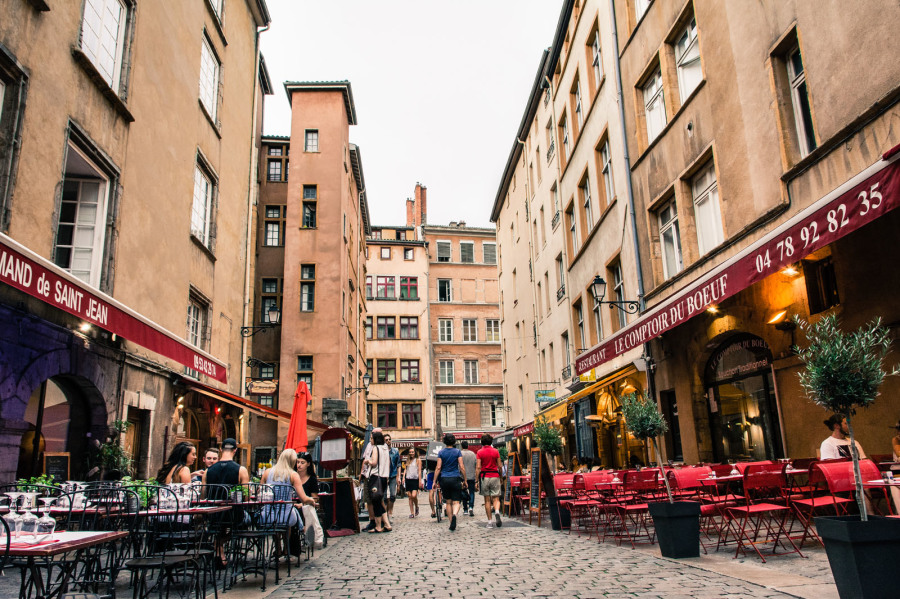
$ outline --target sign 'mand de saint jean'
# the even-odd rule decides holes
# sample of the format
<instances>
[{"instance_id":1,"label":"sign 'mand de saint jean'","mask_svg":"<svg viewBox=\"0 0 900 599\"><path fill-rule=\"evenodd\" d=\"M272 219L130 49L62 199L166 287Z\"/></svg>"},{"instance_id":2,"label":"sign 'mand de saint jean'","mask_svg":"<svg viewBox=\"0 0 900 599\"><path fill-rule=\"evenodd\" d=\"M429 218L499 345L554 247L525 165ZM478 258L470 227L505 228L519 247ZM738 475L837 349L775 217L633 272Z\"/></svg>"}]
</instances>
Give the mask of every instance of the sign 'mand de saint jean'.
<instances>
[{"instance_id":1,"label":"sign 'mand de saint jean'","mask_svg":"<svg viewBox=\"0 0 900 599\"><path fill-rule=\"evenodd\" d=\"M885 155L885 159L854 178L858 181L845 191L837 190L821 199L738 256L729 260L693 285L651 310L613 337L588 351L576 360L576 371L579 375L622 354L683 323L706 310L709 306L720 302L789 265L828 245L892 210L900 205L900 155L887 160L892 151Z\"/></svg>"},{"instance_id":2,"label":"sign 'mand de saint jean'","mask_svg":"<svg viewBox=\"0 0 900 599\"><path fill-rule=\"evenodd\" d=\"M223 383L227 383L227 370L225 365L171 333L147 320L121 304L98 291L93 290L56 266L50 264L7 236L0 234L0 281L61 310L188 367Z\"/></svg>"}]
</instances>

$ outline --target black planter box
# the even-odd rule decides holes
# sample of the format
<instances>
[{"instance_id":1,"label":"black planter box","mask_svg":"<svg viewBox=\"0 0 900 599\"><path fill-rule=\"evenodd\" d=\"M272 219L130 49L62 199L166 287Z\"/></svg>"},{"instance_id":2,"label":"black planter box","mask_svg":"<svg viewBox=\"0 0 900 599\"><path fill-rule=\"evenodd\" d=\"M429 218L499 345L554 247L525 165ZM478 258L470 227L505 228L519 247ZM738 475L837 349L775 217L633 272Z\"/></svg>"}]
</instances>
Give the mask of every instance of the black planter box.
<instances>
[{"instance_id":1,"label":"black planter box","mask_svg":"<svg viewBox=\"0 0 900 599\"><path fill-rule=\"evenodd\" d=\"M699 502L687 501L650 503L648 507L653 520L657 538L662 556L670 558L682 558L699 557L700 551L700 531L699 520L701 511Z\"/></svg>"},{"instance_id":2,"label":"black planter box","mask_svg":"<svg viewBox=\"0 0 900 599\"><path fill-rule=\"evenodd\" d=\"M815 518L816 529L823 542L840 597L844 599L855 598L877 599L899 596L894 580L900 563L900 520L870 515L868 522L861 522L859 515L820 517Z\"/></svg>"},{"instance_id":3,"label":"black planter box","mask_svg":"<svg viewBox=\"0 0 900 599\"><path fill-rule=\"evenodd\" d=\"M549 496L547 498L552 530L561 530L564 528L570 528L571 524L571 515L569 509L561 509L559 506L559 501L561 498L557 496ZM567 499L566 497L562 497L563 500Z\"/></svg>"}]
</instances>

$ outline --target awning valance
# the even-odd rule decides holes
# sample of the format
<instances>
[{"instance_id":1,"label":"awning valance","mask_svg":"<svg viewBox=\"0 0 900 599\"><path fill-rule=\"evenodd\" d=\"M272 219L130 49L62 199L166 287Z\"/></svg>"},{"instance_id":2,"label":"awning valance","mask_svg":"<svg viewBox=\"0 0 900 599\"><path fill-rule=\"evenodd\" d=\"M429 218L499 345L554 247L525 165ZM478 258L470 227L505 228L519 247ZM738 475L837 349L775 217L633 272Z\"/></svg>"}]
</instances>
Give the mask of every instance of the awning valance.
<instances>
[{"instance_id":1,"label":"awning valance","mask_svg":"<svg viewBox=\"0 0 900 599\"><path fill-rule=\"evenodd\" d=\"M573 394L568 399L568 403L572 403L599 390L610 383L622 378L629 376L637 372L637 368L633 365L629 365L617 371L612 373L596 382Z\"/></svg>"},{"instance_id":2,"label":"awning valance","mask_svg":"<svg viewBox=\"0 0 900 599\"><path fill-rule=\"evenodd\" d=\"M568 402L565 400L540 412L537 416L549 422L559 420L566 417L568 409Z\"/></svg>"},{"instance_id":3,"label":"awning valance","mask_svg":"<svg viewBox=\"0 0 900 599\"><path fill-rule=\"evenodd\" d=\"M805 209L739 253L650 310L616 334L579 356L576 361L576 371L579 375L624 353L684 323L706 310L708 306L724 300L871 222L900 205L900 154L895 147L879 161Z\"/></svg>"}]
</instances>

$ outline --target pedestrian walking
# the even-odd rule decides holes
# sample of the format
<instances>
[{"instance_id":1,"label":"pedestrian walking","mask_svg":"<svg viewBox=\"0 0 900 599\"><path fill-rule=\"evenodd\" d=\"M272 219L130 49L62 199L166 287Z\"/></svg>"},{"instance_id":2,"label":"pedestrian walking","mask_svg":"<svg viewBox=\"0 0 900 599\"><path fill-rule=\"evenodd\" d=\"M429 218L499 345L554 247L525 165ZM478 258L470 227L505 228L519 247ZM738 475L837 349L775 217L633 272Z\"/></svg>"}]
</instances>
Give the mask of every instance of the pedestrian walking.
<instances>
[{"instance_id":1,"label":"pedestrian walking","mask_svg":"<svg viewBox=\"0 0 900 599\"><path fill-rule=\"evenodd\" d=\"M468 449L469 445L468 441L461 441L461 451L464 467L467 477L467 489L463 494L463 512L468 514L470 517L474 517L475 491L476 453Z\"/></svg>"},{"instance_id":2,"label":"pedestrian walking","mask_svg":"<svg viewBox=\"0 0 900 599\"><path fill-rule=\"evenodd\" d=\"M416 518L419 514L418 491L424 488L422 472L422 467L421 460L416 449L412 446L408 452L407 456L408 460L405 472L405 486L408 497L410 511L409 518Z\"/></svg>"},{"instance_id":3,"label":"pedestrian walking","mask_svg":"<svg viewBox=\"0 0 900 599\"><path fill-rule=\"evenodd\" d=\"M397 495L397 482L401 460L399 450L391 446L391 436L388 434L384 436L385 440L385 444L388 448L389 453L390 469L388 480L388 485L386 497L386 505L388 517L392 519L394 503Z\"/></svg>"},{"instance_id":4,"label":"pedestrian walking","mask_svg":"<svg viewBox=\"0 0 900 599\"><path fill-rule=\"evenodd\" d=\"M435 474L435 485L439 487L444 497L446 513L450 516L450 523L449 530L454 531L457 525L457 516L461 506L462 495L467 486L463 461L461 451L455 448L456 439L452 433L446 433L442 439L446 447L439 452Z\"/></svg>"},{"instance_id":5,"label":"pedestrian walking","mask_svg":"<svg viewBox=\"0 0 900 599\"><path fill-rule=\"evenodd\" d=\"M500 497L501 489L500 466L500 455L498 450L492 446L493 439L491 435L485 433L481 439L482 447L476 455L476 483L479 487L479 492L484 498L484 506L487 519L487 528L500 527L502 523L500 512Z\"/></svg>"},{"instance_id":6,"label":"pedestrian walking","mask_svg":"<svg viewBox=\"0 0 900 599\"><path fill-rule=\"evenodd\" d=\"M374 528L366 531L380 533L392 531L384 500L390 469L390 461L388 448L386 447L383 433L379 431L372 434L372 440L373 450L370 458L365 462L370 468L368 478L369 497L371 502L371 514L374 518Z\"/></svg>"},{"instance_id":7,"label":"pedestrian walking","mask_svg":"<svg viewBox=\"0 0 900 599\"><path fill-rule=\"evenodd\" d=\"M373 510L370 495L370 486L368 483L368 478L370 474L371 468L368 464L374 450L374 446L370 436L370 441L365 445L362 455L362 466L360 472L360 478L361 500L366 506L367 512L369 515L369 522L367 526L364 530L368 532L375 529L375 523L372 516ZM376 432L382 433L382 428L373 428L372 435Z\"/></svg>"}]
</instances>

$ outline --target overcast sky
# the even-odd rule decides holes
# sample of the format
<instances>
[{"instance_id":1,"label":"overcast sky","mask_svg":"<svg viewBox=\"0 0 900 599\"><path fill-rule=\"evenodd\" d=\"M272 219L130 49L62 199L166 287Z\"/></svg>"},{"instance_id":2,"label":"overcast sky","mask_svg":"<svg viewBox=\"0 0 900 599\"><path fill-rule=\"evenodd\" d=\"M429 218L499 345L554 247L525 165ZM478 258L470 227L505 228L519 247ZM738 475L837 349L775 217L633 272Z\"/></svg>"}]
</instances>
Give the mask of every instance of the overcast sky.
<instances>
[{"instance_id":1,"label":"overcast sky","mask_svg":"<svg viewBox=\"0 0 900 599\"><path fill-rule=\"evenodd\" d=\"M441 224L462 220L471 226L491 226L489 215L543 50L551 44L562 0L266 0L272 17L272 27L262 35L262 50L276 92L266 100L264 134L289 135L290 114L283 81L350 80L359 124L350 128L350 140L360 147L373 225L405 225L405 198L412 197L417 181L428 187L428 223Z\"/></svg>"}]
</instances>

